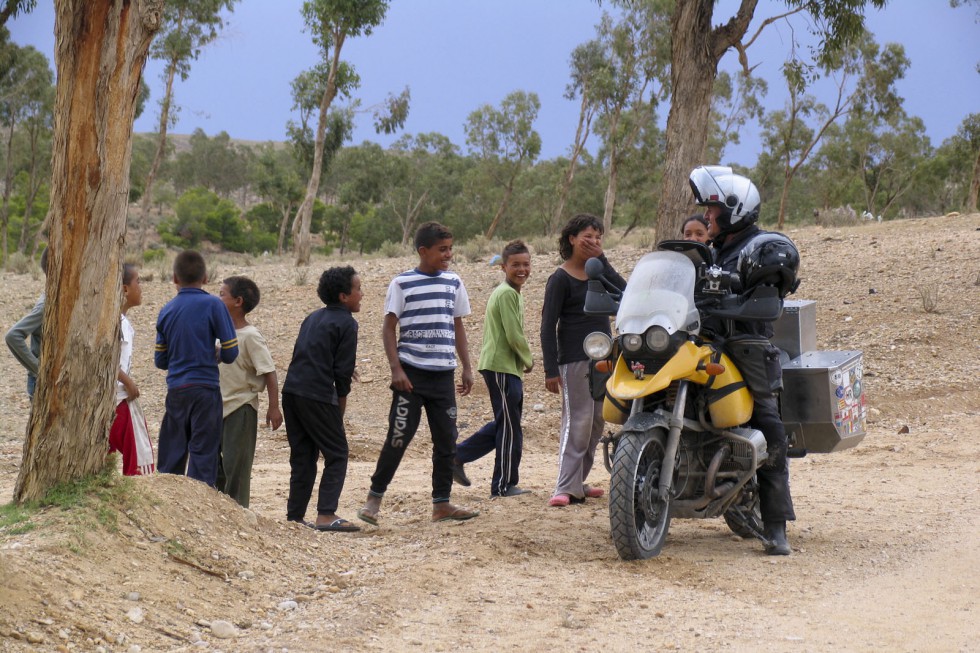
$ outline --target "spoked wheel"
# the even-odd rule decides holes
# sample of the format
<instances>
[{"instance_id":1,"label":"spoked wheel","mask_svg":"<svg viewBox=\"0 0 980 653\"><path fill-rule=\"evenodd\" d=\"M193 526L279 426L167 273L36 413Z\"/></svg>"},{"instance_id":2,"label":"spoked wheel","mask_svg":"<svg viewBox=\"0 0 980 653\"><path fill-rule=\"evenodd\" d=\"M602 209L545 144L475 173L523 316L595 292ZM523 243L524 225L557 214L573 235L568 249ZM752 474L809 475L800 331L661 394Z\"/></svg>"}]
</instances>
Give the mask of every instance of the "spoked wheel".
<instances>
[{"instance_id":1,"label":"spoked wheel","mask_svg":"<svg viewBox=\"0 0 980 653\"><path fill-rule=\"evenodd\" d=\"M738 502L727 510L724 514L725 522L734 534L746 539L756 538L764 540L764 531L761 513L760 500L756 483L752 480L743 490Z\"/></svg>"},{"instance_id":2,"label":"spoked wheel","mask_svg":"<svg viewBox=\"0 0 980 653\"><path fill-rule=\"evenodd\" d=\"M626 560L652 558L660 553L668 531L670 520L670 498L658 499L658 489L667 433L662 429L653 429L644 433L629 433L622 435L613 456L609 508L612 537L620 557Z\"/></svg>"}]
</instances>

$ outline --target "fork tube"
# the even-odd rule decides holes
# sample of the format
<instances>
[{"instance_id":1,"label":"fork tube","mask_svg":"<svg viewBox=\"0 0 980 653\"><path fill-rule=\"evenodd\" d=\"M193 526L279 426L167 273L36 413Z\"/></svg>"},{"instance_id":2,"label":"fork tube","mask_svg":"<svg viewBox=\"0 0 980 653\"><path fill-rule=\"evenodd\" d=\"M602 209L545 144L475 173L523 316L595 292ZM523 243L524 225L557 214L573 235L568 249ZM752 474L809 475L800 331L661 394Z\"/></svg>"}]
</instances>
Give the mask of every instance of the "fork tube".
<instances>
[{"instance_id":1,"label":"fork tube","mask_svg":"<svg viewBox=\"0 0 980 653\"><path fill-rule=\"evenodd\" d=\"M669 495L673 478L675 459L679 445L680 435L683 428L688 381L682 379L678 384L678 388L673 412L669 421L669 428L664 457L662 464L659 485L659 498L664 501Z\"/></svg>"}]
</instances>

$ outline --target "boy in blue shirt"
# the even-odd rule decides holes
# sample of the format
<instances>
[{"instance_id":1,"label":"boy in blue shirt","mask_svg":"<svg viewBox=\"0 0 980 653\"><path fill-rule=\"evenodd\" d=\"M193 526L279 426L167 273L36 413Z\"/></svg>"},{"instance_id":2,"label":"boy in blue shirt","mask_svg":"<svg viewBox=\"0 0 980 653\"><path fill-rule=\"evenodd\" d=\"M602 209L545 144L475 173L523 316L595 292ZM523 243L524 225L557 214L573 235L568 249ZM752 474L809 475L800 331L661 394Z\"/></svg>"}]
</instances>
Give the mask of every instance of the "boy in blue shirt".
<instances>
[{"instance_id":1,"label":"boy in blue shirt","mask_svg":"<svg viewBox=\"0 0 980 653\"><path fill-rule=\"evenodd\" d=\"M165 305L158 316L154 362L157 367L168 371L165 412L160 431L157 468L159 472L186 475L214 487L216 483L220 442L223 423L218 364L215 353L215 340L220 341L219 356L222 363L232 363L238 356L237 335L229 313L221 300L201 289L207 278L205 261L197 251L184 250L174 260L174 282L179 288L177 296Z\"/></svg>"}]
</instances>

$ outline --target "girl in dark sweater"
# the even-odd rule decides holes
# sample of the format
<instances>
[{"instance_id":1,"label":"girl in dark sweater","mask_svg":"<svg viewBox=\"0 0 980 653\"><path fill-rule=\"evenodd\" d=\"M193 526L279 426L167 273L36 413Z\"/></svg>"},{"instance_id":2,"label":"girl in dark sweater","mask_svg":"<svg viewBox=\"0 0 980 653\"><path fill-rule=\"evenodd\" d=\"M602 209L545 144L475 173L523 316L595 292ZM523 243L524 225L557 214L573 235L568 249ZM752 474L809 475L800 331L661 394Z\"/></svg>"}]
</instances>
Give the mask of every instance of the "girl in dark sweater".
<instances>
[{"instance_id":1,"label":"girl in dark sweater","mask_svg":"<svg viewBox=\"0 0 980 653\"><path fill-rule=\"evenodd\" d=\"M583 349L584 338L594 330L610 334L609 318L605 316L585 315L584 308L588 280L585 271L585 261L596 256L605 266L604 276L622 289L627 283L612 267L606 259L601 246L603 227L600 218L587 214L579 214L571 219L562 230L559 242L559 252L563 262L548 280L542 310L540 337L543 355L547 391L562 394L562 415L559 439L559 467L556 487L549 502L550 506L561 507L588 497L597 498L603 495L603 489L584 484L593 465L596 448L603 429L602 402L592 399L588 382L589 360Z\"/></svg>"}]
</instances>

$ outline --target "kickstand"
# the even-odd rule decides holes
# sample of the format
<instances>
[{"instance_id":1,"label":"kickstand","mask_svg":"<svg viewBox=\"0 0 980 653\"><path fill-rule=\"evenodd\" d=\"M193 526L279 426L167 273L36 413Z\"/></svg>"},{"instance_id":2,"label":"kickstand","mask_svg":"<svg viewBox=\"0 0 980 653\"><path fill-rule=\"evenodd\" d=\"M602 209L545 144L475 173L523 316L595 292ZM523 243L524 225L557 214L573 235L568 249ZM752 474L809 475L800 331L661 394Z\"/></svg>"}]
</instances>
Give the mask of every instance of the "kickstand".
<instances>
[{"instance_id":1,"label":"kickstand","mask_svg":"<svg viewBox=\"0 0 980 653\"><path fill-rule=\"evenodd\" d=\"M769 546L773 543L766 537L764 533L756 527L754 519L750 519L746 514L743 506L734 506L729 509L729 514L738 524L742 526L766 546Z\"/></svg>"}]
</instances>

